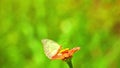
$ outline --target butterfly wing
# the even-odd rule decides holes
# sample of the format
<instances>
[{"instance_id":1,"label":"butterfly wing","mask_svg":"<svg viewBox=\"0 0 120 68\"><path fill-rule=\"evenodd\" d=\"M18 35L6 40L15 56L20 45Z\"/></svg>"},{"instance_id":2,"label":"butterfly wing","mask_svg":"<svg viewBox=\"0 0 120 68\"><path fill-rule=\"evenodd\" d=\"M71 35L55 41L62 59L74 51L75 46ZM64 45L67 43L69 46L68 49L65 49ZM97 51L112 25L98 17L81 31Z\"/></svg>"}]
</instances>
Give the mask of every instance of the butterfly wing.
<instances>
[{"instance_id":1,"label":"butterfly wing","mask_svg":"<svg viewBox=\"0 0 120 68\"><path fill-rule=\"evenodd\" d=\"M46 55L49 59L52 59L53 56L56 55L60 48L60 45L53 41L49 39L43 39L42 42L44 50L44 51Z\"/></svg>"}]
</instances>

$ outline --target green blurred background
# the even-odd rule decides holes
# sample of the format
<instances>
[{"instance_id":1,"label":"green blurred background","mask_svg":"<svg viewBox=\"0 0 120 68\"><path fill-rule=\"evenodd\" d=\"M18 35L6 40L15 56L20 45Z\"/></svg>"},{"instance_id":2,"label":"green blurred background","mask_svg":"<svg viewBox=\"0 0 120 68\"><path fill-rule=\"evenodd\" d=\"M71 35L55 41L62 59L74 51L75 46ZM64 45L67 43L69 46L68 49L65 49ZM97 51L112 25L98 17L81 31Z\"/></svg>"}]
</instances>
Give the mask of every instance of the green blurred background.
<instances>
[{"instance_id":1,"label":"green blurred background","mask_svg":"<svg viewBox=\"0 0 120 68\"><path fill-rule=\"evenodd\" d=\"M68 68L67 64L64 62L60 60L54 60L52 61L47 58L44 53L42 44L41 43L41 39L48 38L53 40L57 42L65 48L72 48L77 46L81 46L81 50L75 53L72 60L74 68L120 68L120 0L0 0L0 68Z\"/></svg>"}]
</instances>

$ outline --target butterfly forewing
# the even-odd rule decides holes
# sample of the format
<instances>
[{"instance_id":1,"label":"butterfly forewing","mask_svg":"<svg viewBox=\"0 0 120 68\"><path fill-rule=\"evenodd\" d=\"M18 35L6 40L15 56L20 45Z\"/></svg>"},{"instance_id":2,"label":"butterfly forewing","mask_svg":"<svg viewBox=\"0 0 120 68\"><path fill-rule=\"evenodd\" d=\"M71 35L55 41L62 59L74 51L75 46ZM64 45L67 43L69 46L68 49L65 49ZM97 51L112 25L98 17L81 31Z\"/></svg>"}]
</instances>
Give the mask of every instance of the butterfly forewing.
<instances>
[{"instance_id":1,"label":"butterfly forewing","mask_svg":"<svg viewBox=\"0 0 120 68\"><path fill-rule=\"evenodd\" d=\"M42 41L44 49L44 51L47 57L51 59L54 55L56 55L59 49L60 49L60 45L53 41L49 39L43 39Z\"/></svg>"}]
</instances>

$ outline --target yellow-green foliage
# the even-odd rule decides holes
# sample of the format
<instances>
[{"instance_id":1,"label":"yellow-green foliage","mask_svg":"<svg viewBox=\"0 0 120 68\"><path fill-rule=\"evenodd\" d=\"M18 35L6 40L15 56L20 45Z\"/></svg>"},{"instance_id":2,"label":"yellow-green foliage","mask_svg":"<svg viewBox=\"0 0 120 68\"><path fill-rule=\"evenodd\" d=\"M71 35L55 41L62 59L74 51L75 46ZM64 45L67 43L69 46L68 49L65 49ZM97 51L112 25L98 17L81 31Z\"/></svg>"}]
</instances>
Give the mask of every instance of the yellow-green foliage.
<instances>
[{"instance_id":1,"label":"yellow-green foliage","mask_svg":"<svg viewBox=\"0 0 120 68\"><path fill-rule=\"evenodd\" d=\"M74 68L120 68L120 1L118 0L0 0L0 68L67 68L68 66L64 62L60 60L56 60L52 61L50 60L45 56L41 42L41 39L48 38L53 40L57 42L65 48L72 48L77 46L81 46L81 50L74 54L73 59L72 58Z\"/></svg>"}]
</instances>

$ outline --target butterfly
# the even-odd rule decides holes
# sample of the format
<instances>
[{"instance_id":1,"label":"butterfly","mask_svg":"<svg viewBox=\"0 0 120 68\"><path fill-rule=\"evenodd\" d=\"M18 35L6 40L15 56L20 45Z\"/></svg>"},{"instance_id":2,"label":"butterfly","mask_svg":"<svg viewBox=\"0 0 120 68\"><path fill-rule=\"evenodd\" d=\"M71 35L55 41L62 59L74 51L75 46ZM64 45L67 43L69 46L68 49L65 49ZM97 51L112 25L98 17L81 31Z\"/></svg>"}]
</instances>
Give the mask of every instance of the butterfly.
<instances>
[{"instance_id":1,"label":"butterfly","mask_svg":"<svg viewBox=\"0 0 120 68\"><path fill-rule=\"evenodd\" d=\"M45 54L48 58L53 60L57 59L61 59L64 60L68 58L71 58L72 56L76 51L80 50L80 47L76 47L72 49L66 48L67 49L62 49L62 48L59 44L52 40L48 39L42 39L41 42L42 42Z\"/></svg>"}]
</instances>

